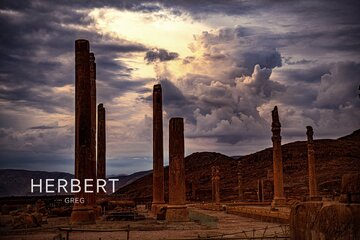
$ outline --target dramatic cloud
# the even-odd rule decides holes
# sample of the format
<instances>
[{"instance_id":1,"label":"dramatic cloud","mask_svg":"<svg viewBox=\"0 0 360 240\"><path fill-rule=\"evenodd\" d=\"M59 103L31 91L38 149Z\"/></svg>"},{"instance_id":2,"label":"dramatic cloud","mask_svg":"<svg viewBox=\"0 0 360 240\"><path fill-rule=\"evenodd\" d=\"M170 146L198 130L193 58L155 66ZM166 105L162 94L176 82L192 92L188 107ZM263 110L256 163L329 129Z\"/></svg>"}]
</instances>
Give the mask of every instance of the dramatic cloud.
<instances>
[{"instance_id":1,"label":"dramatic cloud","mask_svg":"<svg viewBox=\"0 0 360 240\"><path fill-rule=\"evenodd\" d=\"M0 104L2 111L0 122L0 151L4 153L0 161L0 167L73 171L74 131L74 40L80 38L89 39L97 63L97 102L104 102L107 112L107 156L109 173L124 173L151 168L152 84L160 82L163 88L165 157L167 153L167 125L169 118L177 116L185 117L186 154L196 151L217 151L232 155L244 155L271 145L270 135L271 111L278 104L284 142L304 139L304 126L313 125L316 138L327 137L336 137L347 134L360 127L359 123L360 41L360 5L358 1L300 1L296 2L242 1L147 1L143 0L127 1L49 1L0 1L1 34L0 39Z\"/></svg>"},{"instance_id":2,"label":"dramatic cloud","mask_svg":"<svg viewBox=\"0 0 360 240\"><path fill-rule=\"evenodd\" d=\"M358 96L358 90L360 75L360 63L348 62L346 63L338 63L331 67L329 74L325 74L321 77L321 81L318 95L315 104L321 108L339 109L344 108L353 108L359 110L360 102Z\"/></svg>"}]
</instances>

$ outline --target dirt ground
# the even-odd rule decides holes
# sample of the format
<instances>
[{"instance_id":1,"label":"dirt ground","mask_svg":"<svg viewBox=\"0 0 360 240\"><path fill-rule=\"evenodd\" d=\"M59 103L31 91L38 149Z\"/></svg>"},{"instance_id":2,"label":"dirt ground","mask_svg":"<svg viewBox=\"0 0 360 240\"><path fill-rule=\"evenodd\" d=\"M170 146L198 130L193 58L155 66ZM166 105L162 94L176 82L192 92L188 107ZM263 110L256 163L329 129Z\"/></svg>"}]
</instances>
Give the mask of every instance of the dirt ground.
<instances>
[{"instance_id":1,"label":"dirt ground","mask_svg":"<svg viewBox=\"0 0 360 240\"><path fill-rule=\"evenodd\" d=\"M262 222L254 219L237 216L220 211L201 210L193 208L189 208L190 212L195 216L197 221L184 222L180 223L169 223L165 221L156 221L148 215L145 220L137 221L110 221L98 220L97 224L75 227L78 231L69 233L69 240L114 240L127 239L127 232L118 230L125 229L130 225L129 239L140 239L144 240L153 239L188 239L211 238L215 239L215 237L221 238L264 236L284 236L288 235L288 226L275 223ZM39 228L16 230L1 228L1 232L0 239L7 240L19 239L20 240L52 240L57 234L66 239L66 232L58 229L60 227L69 228L68 222L68 218L49 218L48 223ZM111 232L100 232L102 231L113 231Z\"/></svg>"}]
</instances>

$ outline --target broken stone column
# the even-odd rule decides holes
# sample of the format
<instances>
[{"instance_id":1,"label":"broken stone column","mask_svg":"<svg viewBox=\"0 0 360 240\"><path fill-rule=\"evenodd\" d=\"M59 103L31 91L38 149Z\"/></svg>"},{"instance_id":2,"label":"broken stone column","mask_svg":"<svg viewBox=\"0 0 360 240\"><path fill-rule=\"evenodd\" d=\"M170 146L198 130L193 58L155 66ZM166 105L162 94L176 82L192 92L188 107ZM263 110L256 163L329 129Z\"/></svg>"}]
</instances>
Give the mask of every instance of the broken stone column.
<instances>
[{"instance_id":1,"label":"broken stone column","mask_svg":"<svg viewBox=\"0 0 360 240\"><path fill-rule=\"evenodd\" d=\"M259 179L257 183L258 187L258 202L264 202L264 188L263 179Z\"/></svg>"},{"instance_id":2,"label":"broken stone column","mask_svg":"<svg viewBox=\"0 0 360 240\"><path fill-rule=\"evenodd\" d=\"M105 114L105 109L102 103L101 102L98 106L98 124L97 145L97 178L100 179L106 179L106 135ZM103 191L100 193L104 193Z\"/></svg>"},{"instance_id":3,"label":"broken stone column","mask_svg":"<svg viewBox=\"0 0 360 240\"><path fill-rule=\"evenodd\" d=\"M213 201L217 204L220 204L220 171L218 166L213 166L212 169L212 182L213 190L212 188L213 194L212 192L213 197Z\"/></svg>"},{"instance_id":4,"label":"broken stone column","mask_svg":"<svg viewBox=\"0 0 360 240\"><path fill-rule=\"evenodd\" d=\"M307 136L307 140L308 160L308 167L309 187L309 194L310 200L321 200L321 196L318 196L317 185L315 170L315 154L314 150L313 133L313 129L311 126L307 126L307 133L306 131Z\"/></svg>"},{"instance_id":5,"label":"broken stone column","mask_svg":"<svg viewBox=\"0 0 360 240\"><path fill-rule=\"evenodd\" d=\"M91 175L94 182L94 194L90 194L89 199L89 204L94 205L95 207L96 203L96 170L96 70L95 55L91 51L90 56L90 82L91 100L91 104L90 108L91 112L91 161L89 165L89 171L90 171L89 175Z\"/></svg>"},{"instance_id":6,"label":"broken stone column","mask_svg":"<svg viewBox=\"0 0 360 240\"><path fill-rule=\"evenodd\" d=\"M169 204L167 208L166 217L166 221L189 221L189 216L186 204L185 173L184 150L184 125L183 118L171 118L169 124Z\"/></svg>"},{"instance_id":7,"label":"broken stone column","mask_svg":"<svg viewBox=\"0 0 360 240\"><path fill-rule=\"evenodd\" d=\"M273 137L272 135L273 149L273 165L274 193L274 197L272 203L272 207L275 208L278 206L285 205L286 201L284 194L283 179L283 166L282 161L281 138L281 134L280 136L281 129L281 125L279 119L278 111L277 106L275 106L273 111L272 112L272 129Z\"/></svg>"},{"instance_id":8,"label":"broken stone column","mask_svg":"<svg viewBox=\"0 0 360 240\"><path fill-rule=\"evenodd\" d=\"M90 62L89 41L81 39L75 41L75 178L80 181L81 191L75 194L75 198L84 198L84 203L78 203L74 204L70 220L71 224L90 224L95 223L95 216L93 208L91 205L91 197L96 193L84 193L84 179L91 179L95 177L92 174L91 136L92 138L91 129L91 94L90 71Z\"/></svg>"},{"instance_id":9,"label":"broken stone column","mask_svg":"<svg viewBox=\"0 0 360 240\"><path fill-rule=\"evenodd\" d=\"M157 214L160 209L165 205L164 196L164 177L163 154L163 128L162 105L162 91L161 84L156 84L153 88L153 194L152 209L153 213Z\"/></svg>"}]
</instances>

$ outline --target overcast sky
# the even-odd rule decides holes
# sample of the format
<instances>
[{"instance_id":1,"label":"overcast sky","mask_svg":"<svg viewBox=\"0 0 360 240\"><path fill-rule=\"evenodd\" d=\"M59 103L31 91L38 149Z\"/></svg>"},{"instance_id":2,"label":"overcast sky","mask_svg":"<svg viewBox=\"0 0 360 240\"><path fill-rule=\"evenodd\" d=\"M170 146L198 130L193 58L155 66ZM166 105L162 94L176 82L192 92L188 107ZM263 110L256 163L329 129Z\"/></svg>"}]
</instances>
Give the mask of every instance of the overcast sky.
<instances>
[{"instance_id":1,"label":"overcast sky","mask_svg":"<svg viewBox=\"0 0 360 240\"><path fill-rule=\"evenodd\" d=\"M217 151L231 156L249 154L271 146L271 111L276 104L279 108L283 143L306 139L306 125L313 125L315 138L338 138L360 128L360 103L359 99L360 69L360 1L204 1L57 1L24 1L2 0L0 4L0 101L1 107L0 130L0 168L16 168L38 170L74 172L74 40L81 38L88 39L96 58L97 68L97 101L104 104L107 112L107 174L119 174L152 169L152 85L159 82L163 85L164 110L164 151L167 165L168 145L168 121L171 117L180 116L185 118L186 154L203 151Z\"/></svg>"}]
</instances>

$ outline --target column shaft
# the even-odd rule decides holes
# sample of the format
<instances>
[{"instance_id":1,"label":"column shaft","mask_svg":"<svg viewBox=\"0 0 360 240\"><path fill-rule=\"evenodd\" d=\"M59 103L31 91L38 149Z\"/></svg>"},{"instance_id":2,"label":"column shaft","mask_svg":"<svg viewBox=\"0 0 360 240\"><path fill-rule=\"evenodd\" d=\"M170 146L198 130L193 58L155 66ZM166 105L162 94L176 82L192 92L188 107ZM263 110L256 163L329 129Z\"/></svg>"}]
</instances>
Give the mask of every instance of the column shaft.
<instances>
[{"instance_id":1,"label":"column shaft","mask_svg":"<svg viewBox=\"0 0 360 240\"><path fill-rule=\"evenodd\" d=\"M169 124L169 205L167 208L166 219L169 221L188 221L189 219L188 212L185 205L186 201L185 176L184 148L184 125L183 118L171 118Z\"/></svg>"},{"instance_id":2,"label":"column shaft","mask_svg":"<svg viewBox=\"0 0 360 240\"><path fill-rule=\"evenodd\" d=\"M106 112L104 107L102 103L98 105L98 124L97 145L97 178L100 179L105 179L106 177L106 127L105 116Z\"/></svg>"},{"instance_id":3,"label":"column shaft","mask_svg":"<svg viewBox=\"0 0 360 240\"><path fill-rule=\"evenodd\" d=\"M74 205L71 217L71 223L76 224L87 224L95 222L95 217L92 206L90 207L92 193L84 193L84 179L92 179L91 162L92 157L91 152L92 141L91 126L91 94L90 71L90 54L89 50L90 48L88 40L77 40L75 43L75 178L80 180L81 191L75 194L75 198L84 198L84 204L79 203Z\"/></svg>"},{"instance_id":4,"label":"column shaft","mask_svg":"<svg viewBox=\"0 0 360 240\"><path fill-rule=\"evenodd\" d=\"M160 84L155 84L153 90L153 199L152 206L153 212L157 212L161 206L165 203L164 198L164 177L163 154L163 128L162 105L162 89Z\"/></svg>"},{"instance_id":5,"label":"column shaft","mask_svg":"<svg viewBox=\"0 0 360 240\"><path fill-rule=\"evenodd\" d=\"M281 125L279 119L277 107L276 105L274 109L272 112L272 129L273 137L272 135L273 149L273 167L274 171L273 175L274 181L274 194L273 207L275 207L283 204L287 201L286 200L284 196L283 175L282 153L281 146L281 134L280 136L281 129Z\"/></svg>"},{"instance_id":6,"label":"column shaft","mask_svg":"<svg viewBox=\"0 0 360 240\"><path fill-rule=\"evenodd\" d=\"M318 197L317 185L315 169L315 156L313 140L313 130L311 126L307 126L307 140L308 160L308 167L309 187L309 193L310 199Z\"/></svg>"},{"instance_id":7,"label":"column shaft","mask_svg":"<svg viewBox=\"0 0 360 240\"><path fill-rule=\"evenodd\" d=\"M90 138L91 144L91 159L88 168L89 174L93 180L94 184L93 193L89 195L89 204L94 205L96 204L96 149L96 66L94 53L90 53L90 92L91 98L90 102L91 128L91 140Z\"/></svg>"}]
</instances>

